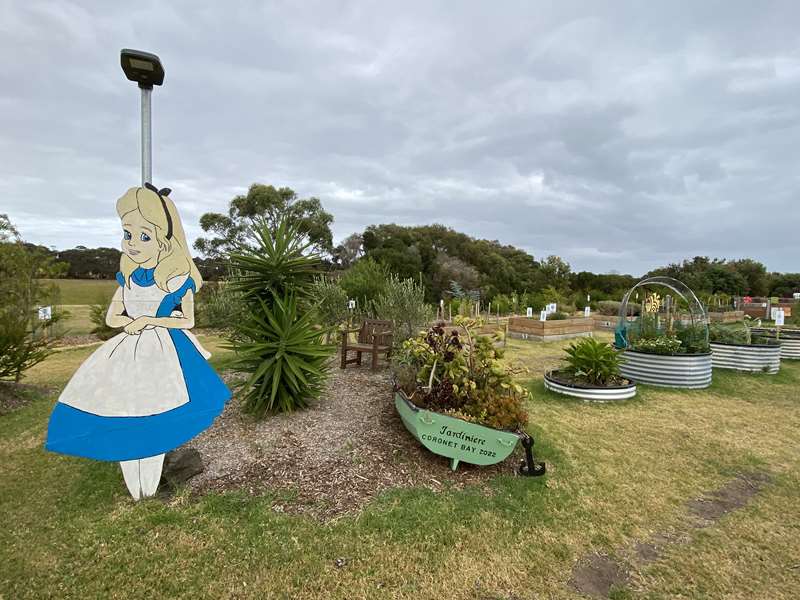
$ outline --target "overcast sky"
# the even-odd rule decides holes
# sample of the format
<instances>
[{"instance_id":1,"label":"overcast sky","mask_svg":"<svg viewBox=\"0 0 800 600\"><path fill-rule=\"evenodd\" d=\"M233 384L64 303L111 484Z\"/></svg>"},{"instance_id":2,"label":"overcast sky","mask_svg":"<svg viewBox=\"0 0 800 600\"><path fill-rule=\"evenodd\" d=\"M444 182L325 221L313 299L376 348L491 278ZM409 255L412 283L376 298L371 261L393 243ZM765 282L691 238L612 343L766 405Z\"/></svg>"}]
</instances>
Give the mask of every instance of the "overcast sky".
<instances>
[{"instance_id":1,"label":"overcast sky","mask_svg":"<svg viewBox=\"0 0 800 600\"><path fill-rule=\"evenodd\" d=\"M119 50L125 46L158 53L167 70L164 86L153 91L154 184L171 187L190 238L199 235L198 218L205 211L226 211L228 200L255 182L291 187L302 196L318 196L333 215L336 240L375 223L426 224L438 222L468 234L522 247L538 257L558 253L578 270L642 272L696 254L733 258L751 255L777 271L800 271L800 150L800 5L795 2L352 2L47 2L0 0L0 213L7 212L26 240L60 248L119 244L120 230L113 203L127 188L139 183L139 91L119 69Z\"/></svg>"}]
</instances>

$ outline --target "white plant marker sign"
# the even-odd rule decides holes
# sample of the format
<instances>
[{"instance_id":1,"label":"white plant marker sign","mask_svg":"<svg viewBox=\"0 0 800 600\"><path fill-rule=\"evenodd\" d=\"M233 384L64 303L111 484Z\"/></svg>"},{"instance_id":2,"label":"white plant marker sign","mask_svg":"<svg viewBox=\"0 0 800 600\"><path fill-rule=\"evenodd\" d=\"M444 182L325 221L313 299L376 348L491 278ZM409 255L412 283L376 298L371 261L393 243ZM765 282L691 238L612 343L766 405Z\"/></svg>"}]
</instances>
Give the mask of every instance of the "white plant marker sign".
<instances>
[{"instance_id":1,"label":"white plant marker sign","mask_svg":"<svg viewBox=\"0 0 800 600\"><path fill-rule=\"evenodd\" d=\"M586 306L584 309L584 317L590 317L591 313L591 310L589 306Z\"/></svg>"},{"instance_id":2,"label":"white plant marker sign","mask_svg":"<svg viewBox=\"0 0 800 600\"><path fill-rule=\"evenodd\" d=\"M533 316L533 311L532 307L527 307L526 311L526 315L529 319L530 318Z\"/></svg>"},{"instance_id":3,"label":"white plant marker sign","mask_svg":"<svg viewBox=\"0 0 800 600\"><path fill-rule=\"evenodd\" d=\"M356 305L356 304L355 300L351 299L348 302L348 309L352 311L353 310L355 309Z\"/></svg>"},{"instance_id":4,"label":"white plant marker sign","mask_svg":"<svg viewBox=\"0 0 800 600\"><path fill-rule=\"evenodd\" d=\"M44 321L48 321L52 319L52 306L42 306L38 308L38 319Z\"/></svg>"},{"instance_id":5,"label":"white plant marker sign","mask_svg":"<svg viewBox=\"0 0 800 600\"><path fill-rule=\"evenodd\" d=\"M771 310L771 320L775 321L777 320L776 318L777 314L780 310L780 309L776 307L772 307Z\"/></svg>"},{"instance_id":6,"label":"white plant marker sign","mask_svg":"<svg viewBox=\"0 0 800 600\"><path fill-rule=\"evenodd\" d=\"M547 319L548 312L547 310L543 310L541 311L540 312L540 321L546 321Z\"/></svg>"},{"instance_id":7,"label":"white plant marker sign","mask_svg":"<svg viewBox=\"0 0 800 600\"><path fill-rule=\"evenodd\" d=\"M776 326L783 326L785 322L785 311L782 309L780 309L776 311L775 318L774 318Z\"/></svg>"}]
</instances>

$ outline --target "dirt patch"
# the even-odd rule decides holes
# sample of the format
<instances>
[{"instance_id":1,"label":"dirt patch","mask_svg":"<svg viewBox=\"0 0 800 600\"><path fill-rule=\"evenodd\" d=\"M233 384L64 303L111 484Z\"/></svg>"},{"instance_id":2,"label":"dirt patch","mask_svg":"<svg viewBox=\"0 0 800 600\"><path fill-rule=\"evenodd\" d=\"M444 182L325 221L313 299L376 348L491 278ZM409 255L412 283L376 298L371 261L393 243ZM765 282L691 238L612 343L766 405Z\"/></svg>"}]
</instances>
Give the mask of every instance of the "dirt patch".
<instances>
[{"instance_id":1,"label":"dirt patch","mask_svg":"<svg viewBox=\"0 0 800 600\"><path fill-rule=\"evenodd\" d=\"M688 505L691 513L695 516L706 521L714 521L726 514L742 507L769 482L770 477L762 473L752 473L747 475L741 474L721 488L712 492L701 498L690 501Z\"/></svg>"},{"instance_id":2,"label":"dirt patch","mask_svg":"<svg viewBox=\"0 0 800 600\"><path fill-rule=\"evenodd\" d=\"M381 491L401 487L423 487L439 490L483 483L500 473L515 474L523 454L519 446L511 457L498 465L478 467L462 463L455 473L450 470L448 459L432 454L417 442L406 429L395 410L389 372L385 369L373 372L367 367L349 367L346 371L333 366L325 394L315 406L307 410L257 421L242 413L241 405L235 398L211 428L190 443L204 457L205 472L189 481L189 488L198 494L213 490L242 490L254 495L277 490L290 491L291 501L275 505L275 511L310 514L326 520L358 511Z\"/></svg>"},{"instance_id":3,"label":"dirt patch","mask_svg":"<svg viewBox=\"0 0 800 600\"><path fill-rule=\"evenodd\" d=\"M612 589L626 585L629 577L628 573L618 561L608 556L596 554L592 554L577 565L574 569L569 585L577 591L594 598L607 598Z\"/></svg>"},{"instance_id":4,"label":"dirt patch","mask_svg":"<svg viewBox=\"0 0 800 600\"><path fill-rule=\"evenodd\" d=\"M607 598L611 590L625 588L630 580L630 572L640 569L661 558L669 546L691 543L693 531L713 524L724 515L743 507L765 486L772 480L768 474L757 472L740 474L720 488L707 493L700 498L691 500L687 503L688 513L684 522L680 523L672 534L657 533L647 540L636 542L632 546L620 549L619 556L624 558L614 559L604 555L591 554L579 561L574 568L569 584L572 589L593 598Z\"/></svg>"}]
</instances>

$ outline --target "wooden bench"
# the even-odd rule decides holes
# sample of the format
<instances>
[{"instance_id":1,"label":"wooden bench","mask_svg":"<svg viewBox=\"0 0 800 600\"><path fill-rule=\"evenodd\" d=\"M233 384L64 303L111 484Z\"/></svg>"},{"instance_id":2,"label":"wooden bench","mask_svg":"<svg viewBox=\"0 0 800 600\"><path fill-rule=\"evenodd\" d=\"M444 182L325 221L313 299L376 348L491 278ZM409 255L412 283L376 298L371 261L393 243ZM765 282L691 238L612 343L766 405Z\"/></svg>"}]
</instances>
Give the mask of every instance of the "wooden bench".
<instances>
[{"instance_id":1,"label":"wooden bench","mask_svg":"<svg viewBox=\"0 0 800 600\"><path fill-rule=\"evenodd\" d=\"M362 365L362 353L367 352L371 353L371 370L376 370L378 366L378 358L382 353L388 359L391 350L392 340L392 322L384 320L366 319L360 328L342 330L341 368L345 369L348 364ZM349 338L351 333L357 333L356 342L351 342ZM356 353L355 357L348 359L348 355L351 351Z\"/></svg>"}]
</instances>

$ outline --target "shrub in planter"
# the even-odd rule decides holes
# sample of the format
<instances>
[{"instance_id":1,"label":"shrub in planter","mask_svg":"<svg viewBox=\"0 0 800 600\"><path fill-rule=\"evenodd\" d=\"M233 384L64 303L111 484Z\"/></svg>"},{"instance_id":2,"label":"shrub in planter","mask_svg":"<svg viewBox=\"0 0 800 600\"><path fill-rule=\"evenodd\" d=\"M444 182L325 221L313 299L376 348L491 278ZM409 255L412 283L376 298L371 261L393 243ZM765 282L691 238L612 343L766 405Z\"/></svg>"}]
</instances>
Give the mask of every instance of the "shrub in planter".
<instances>
[{"instance_id":1,"label":"shrub in planter","mask_svg":"<svg viewBox=\"0 0 800 600\"><path fill-rule=\"evenodd\" d=\"M565 367L558 373L569 374L574 382L597 386L621 385L625 381L620 374L620 356L609 343L601 342L594 338L583 338L576 342L573 342L566 350Z\"/></svg>"},{"instance_id":2,"label":"shrub in planter","mask_svg":"<svg viewBox=\"0 0 800 600\"><path fill-rule=\"evenodd\" d=\"M527 414L522 403L529 398L529 393L513 379L515 371L501 363L502 350L494 347L492 338L472 334L476 324L473 320L457 318L456 323L460 329L447 332L441 324L406 341L392 359L397 383L416 406L497 429L518 430L527 422Z\"/></svg>"},{"instance_id":3,"label":"shrub in planter","mask_svg":"<svg viewBox=\"0 0 800 600\"><path fill-rule=\"evenodd\" d=\"M564 367L547 373L544 380L545 388L558 393L587 400L602 401L624 400L636 395L636 385L621 375L621 355L611 345L592 338L584 338L579 341L572 343L565 351Z\"/></svg>"}]
</instances>

